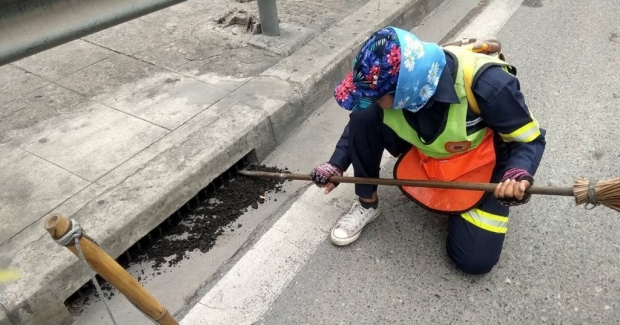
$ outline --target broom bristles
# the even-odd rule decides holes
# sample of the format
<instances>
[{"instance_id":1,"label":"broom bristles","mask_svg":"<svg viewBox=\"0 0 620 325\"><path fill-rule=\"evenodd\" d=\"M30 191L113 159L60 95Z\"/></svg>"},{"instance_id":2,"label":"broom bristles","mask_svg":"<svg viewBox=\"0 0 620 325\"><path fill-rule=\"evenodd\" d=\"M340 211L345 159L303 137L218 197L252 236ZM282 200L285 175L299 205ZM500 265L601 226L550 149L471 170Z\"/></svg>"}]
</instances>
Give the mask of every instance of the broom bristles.
<instances>
[{"instance_id":1,"label":"broom bristles","mask_svg":"<svg viewBox=\"0 0 620 325\"><path fill-rule=\"evenodd\" d=\"M577 205L585 204L592 207L601 204L619 212L620 212L620 178L598 181L591 181L584 178L580 178L575 181L574 187L574 192L575 200Z\"/></svg>"}]
</instances>

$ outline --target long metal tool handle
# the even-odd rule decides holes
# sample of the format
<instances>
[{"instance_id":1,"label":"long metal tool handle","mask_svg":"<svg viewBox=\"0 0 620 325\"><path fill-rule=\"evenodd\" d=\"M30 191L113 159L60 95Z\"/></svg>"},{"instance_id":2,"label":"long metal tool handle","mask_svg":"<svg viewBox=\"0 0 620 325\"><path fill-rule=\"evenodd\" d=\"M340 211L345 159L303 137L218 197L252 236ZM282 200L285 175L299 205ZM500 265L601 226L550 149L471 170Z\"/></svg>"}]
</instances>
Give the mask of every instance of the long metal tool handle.
<instances>
[{"instance_id":1,"label":"long metal tool handle","mask_svg":"<svg viewBox=\"0 0 620 325\"><path fill-rule=\"evenodd\" d=\"M342 177L334 176L329 179L335 183L347 183L376 185L403 186L437 188L484 191L487 192L493 192L498 184L490 183L477 183L461 182L439 181L428 181L404 179L371 178L353 177ZM252 177L271 178L289 180L295 180L312 181L311 175L284 173L277 173L242 170L238 172L242 175ZM572 187L553 187L530 187L525 193L544 195L569 196L574 196L574 191Z\"/></svg>"}]
</instances>

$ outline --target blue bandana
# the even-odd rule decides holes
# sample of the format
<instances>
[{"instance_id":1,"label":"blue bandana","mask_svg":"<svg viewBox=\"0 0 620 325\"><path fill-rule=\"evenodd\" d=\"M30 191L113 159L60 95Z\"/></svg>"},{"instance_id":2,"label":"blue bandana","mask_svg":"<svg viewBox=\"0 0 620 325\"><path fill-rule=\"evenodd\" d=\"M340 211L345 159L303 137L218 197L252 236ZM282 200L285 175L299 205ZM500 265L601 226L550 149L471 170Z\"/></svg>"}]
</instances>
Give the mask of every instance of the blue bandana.
<instances>
[{"instance_id":1,"label":"blue bandana","mask_svg":"<svg viewBox=\"0 0 620 325\"><path fill-rule=\"evenodd\" d=\"M440 76L445 65L445 55L442 49L437 44L421 42L414 34L394 27L386 27L376 32L365 41L357 55L352 72L348 74L341 84L336 87L334 94L336 100L341 107L353 111L365 108L386 94L395 94L393 109L405 109L415 112L422 108L435 92Z\"/></svg>"},{"instance_id":2,"label":"blue bandana","mask_svg":"<svg viewBox=\"0 0 620 325\"><path fill-rule=\"evenodd\" d=\"M436 91L440 76L446 64L445 55L441 47L436 44L422 42L413 34L400 29L394 28L401 44L401 63L393 107L395 109L405 109L416 112L424 106Z\"/></svg>"}]
</instances>

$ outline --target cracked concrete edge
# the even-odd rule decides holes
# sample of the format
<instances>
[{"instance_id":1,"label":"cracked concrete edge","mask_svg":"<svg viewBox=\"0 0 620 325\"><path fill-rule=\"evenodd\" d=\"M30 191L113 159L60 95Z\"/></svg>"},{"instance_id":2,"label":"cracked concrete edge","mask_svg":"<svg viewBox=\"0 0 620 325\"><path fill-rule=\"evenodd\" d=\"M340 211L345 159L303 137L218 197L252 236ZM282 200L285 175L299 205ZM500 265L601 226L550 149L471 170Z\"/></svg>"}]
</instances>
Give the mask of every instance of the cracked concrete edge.
<instances>
[{"instance_id":1,"label":"cracked concrete edge","mask_svg":"<svg viewBox=\"0 0 620 325\"><path fill-rule=\"evenodd\" d=\"M213 116L207 117L185 133L165 140L169 144L141 164L131 177L126 178L111 190L99 192L91 201L67 216L75 219L114 257L118 256L153 229L231 165L253 150L259 160L263 158L315 110L332 97L334 87L350 70L353 57L364 38L385 25L393 25L405 29L412 29L444 0L373 0L331 28L311 40L288 57L231 93L215 105L222 114L213 121ZM63 301L88 281L88 275L77 259L58 246L46 234L33 239L30 247L39 247L39 250L23 250L13 258L12 268L35 270L27 272L23 278L3 289L1 294L2 304L9 310L11 318L21 324L59 323L70 318ZM14 324L7 316L0 319L0 325ZM41 266L41 251L48 252ZM41 230L45 218L36 225Z\"/></svg>"}]
</instances>

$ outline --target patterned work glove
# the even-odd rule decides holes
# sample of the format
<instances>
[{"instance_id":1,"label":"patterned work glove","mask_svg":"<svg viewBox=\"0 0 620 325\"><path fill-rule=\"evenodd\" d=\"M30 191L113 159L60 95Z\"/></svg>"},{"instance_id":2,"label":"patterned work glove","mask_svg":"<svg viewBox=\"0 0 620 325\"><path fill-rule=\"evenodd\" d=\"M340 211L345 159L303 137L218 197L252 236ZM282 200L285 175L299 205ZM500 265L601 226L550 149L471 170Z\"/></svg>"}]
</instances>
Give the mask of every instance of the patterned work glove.
<instances>
[{"instance_id":1,"label":"patterned work glove","mask_svg":"<svg viewBox=\"0 0 620 325\"><path fill-rule=\"evenodd\" d=\"M513 179L519 182L523 180L529 181L531 187L534 183L534 178L525 170L517 168L511 168L505 172L501 181L503 182L506 180ZM499 203L505 206L518 206L523 204L528 203L531 197L531 194L525 192L523 199L519 201L516 197L506 198L502 198L498 199Z\"/></svg>"},{"instance_id":2,"label":"patterned work glove","mask_svg":"<svg viewBox=\"0 0 620 325\"><path fill-rule=\"evenodd\" d=\"M328 162L326 162L314 168L310 174L315 184L323 186L328 184L329 178L333 176L342 176L343 172L340 167ZM337 186L339 184L333 183Z\"/></svg>"}]
</instances>

